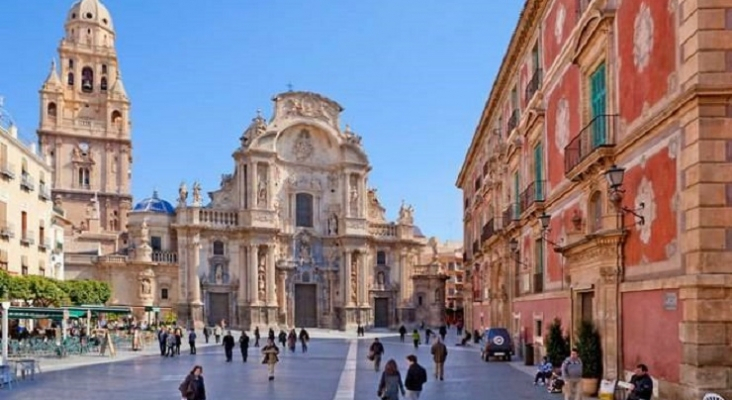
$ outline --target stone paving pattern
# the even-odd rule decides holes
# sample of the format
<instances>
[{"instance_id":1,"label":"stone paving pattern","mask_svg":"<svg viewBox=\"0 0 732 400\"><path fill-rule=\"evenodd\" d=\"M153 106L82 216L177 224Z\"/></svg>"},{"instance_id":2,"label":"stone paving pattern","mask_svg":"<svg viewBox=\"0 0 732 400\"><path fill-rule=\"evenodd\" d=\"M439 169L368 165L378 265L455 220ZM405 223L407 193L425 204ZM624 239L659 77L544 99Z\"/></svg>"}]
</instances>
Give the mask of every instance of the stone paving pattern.
<instances>
[{"instance_id":1,"label":"stone paving pattern","mask_svg":"<svg viewBox=\"0 0 732 400\"><path fill-rule=\"evenodd\" d=\"M226 363L222 348L215 346L200 349L198 355L192 356L183 351L181 357L165 358L155 355L105 364L86 366L44 373L34 381L19 382L12 390L0 390L0 398L11 400L31 400L70 397L80 400L97 400L137 399L146 400L180 399L177 386L195 363L203 366L209 400L230 399L334 399L344 367L351 339L336 339L318 338L312 340L308 353L282 351L274 382L269 382L258 348L250 348L249 363L243 364L237 347L233 363ZM430 375L421 399L471 399L475 398L561 400L560 395L551 395L542 387L533 386L530 373L533 369L517 367L517 363L495 362L486 363L480 360L477 347L463 348L454 346L454 338L448 338L449 353L444 381L434 381L433 366L428 346L422 345L415 352L411 343L400 343L396 336L382 337L386 351L384 362L392 357L398 362L402 375L406 373L406 355L415 353ZM372 338L358 340L356 362L355 400L376 400L376 389L380 373L376 373L366 357Z\"/></svg>"}]
</instances>

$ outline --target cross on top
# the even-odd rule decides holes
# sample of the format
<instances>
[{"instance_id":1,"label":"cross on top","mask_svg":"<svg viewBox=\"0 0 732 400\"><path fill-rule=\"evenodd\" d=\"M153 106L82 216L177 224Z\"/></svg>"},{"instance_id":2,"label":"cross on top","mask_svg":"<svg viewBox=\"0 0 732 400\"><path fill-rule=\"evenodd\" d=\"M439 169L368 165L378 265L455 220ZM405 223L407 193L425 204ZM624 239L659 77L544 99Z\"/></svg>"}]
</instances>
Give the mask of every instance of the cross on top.
<instances>
[{"instance_id":1,"label":"cross on top","mask_svg":"<svg viewBox=\"0 0 732 400\"><path fill-rule=\"evenodd\" d=\"M293 90L293 86L292 83L288 83L287 85L289 93L290 92L294 91Z\"/></svg>"}]
</instances>

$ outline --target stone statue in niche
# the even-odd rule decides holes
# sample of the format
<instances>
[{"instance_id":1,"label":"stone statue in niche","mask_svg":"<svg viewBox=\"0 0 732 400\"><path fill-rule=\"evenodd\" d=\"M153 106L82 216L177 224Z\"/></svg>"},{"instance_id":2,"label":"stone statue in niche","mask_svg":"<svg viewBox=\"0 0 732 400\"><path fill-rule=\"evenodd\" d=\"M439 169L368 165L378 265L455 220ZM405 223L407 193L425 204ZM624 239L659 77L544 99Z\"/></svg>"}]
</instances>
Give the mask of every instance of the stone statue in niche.
<instances>
[{"instance_id":1,"label":"stone statue in niche","mask_svg":"<svg viewBox=\"0 0 732 400\"><path fill-rule=\"evenodd\" d=\"M257 202L258 206L266 206L268 193L267 188L268 181L267 180L267 166L259 166L258 171Z\"/></svg>"},{"instance_id":2,"label":"stone statue in niche","mask_svg":"<svg viewBox=\"0 0 732 400\"><path fill-rule=\"evenodd\" d=\"M352 256L351 265L351 275L350 279L351 291L351 301L355 303L357 300L358 295L357 290L357 278L358 258L358 254L354 253Z\"/></svg>"},{"instance_id":3,"label":"stone statue in niche","mask_svg":"<svg viewBox=\"0 0 732 400\"><path fill-rule=\"evenodd\" d=\"M223 284L223 267L220 263L215 266L215 272L214 276L216 285L217 284Z\"/></svg>"},{"instance_id":4,"label":"stone statue in niche","mask_svg":"<svg viewBox=\"0 0 732 400\"><path fill-rule=\"evenodd\" d=\"M338 233L338 218L336 214L337 213L332 213L328 220L328 225L327 223L328 231L328 235L337 235Z\"/></svg>"},{"instance_id":5,"label":"stone statue in niche","mask_svg":"<svg viewBox=\"0 0 732 400\"><path fill-rule=\"evenodd\" d=\"M384 272L379 271L377 275L377 285L378 285L382 287L385 285L385 276Z\"/></svg>"},{"instance_id":6,"label":"stone statue in niche","mask_svg":"<svg viewBox=\"0 0 732 400\"><path fill-rule=\"evenodd\" d=\"M311 255L312 255L311 251L310 238L307 234L302 234L299 239L299 248L298 257L301 262L307 262L311 260Z\"/></svg>"},{"instance_id":7,"label":"stone statue in niche","mask_svg":"<svg viewBox=\"0 0 732 400\"><path fill-rule=\"evenodd\" d=\"M179 197L178 202L180 206L185 206L187 201L188 196L188 192L186 183L182 181L179 187Z\"/></svg>"},{"instance_id":8,"label":"stone statue in niche","mask_svg":"<svg viewBox=\"0 0 732 400\"><path fill-rule=\"evenodd\" d=\"M314 150L314 146L311 142L311 136L308 130L302 129L299 133L297 138L293 146L292 153L297 161L301 162L306 160L311 157Z\"/></svg>"},{"instance_id":9,"label":"stone statue in niche","mask_svg":"<svg viewBox=\"0 0 732 400\"><path fill-rule=\"evenodd\" d=\"M260 301L265 301L266 291L266 283L265 279L266 275L266 271L265 267L266 263L266 248L260 248L258 252L258 296Z\"/></svg>"},{"instance_id":10,"label":"stone statue in niche","mask_svg":"<svg viewBox=\"0 0 732 400\"><path fill-rule=\"evenodd\" d=\"M201 187L199 182L194 182L193 187L192 199L194 207L195 206L200 206L202 203L201 191Z\"/></svg>"},{"instance_id":11,"label":"stone statue in niche","mask_svg":"<svg viewBox=\"0 0 732 400\"><path fill-rule=\"evenodd\" d=\"M351 212L351 215L356 216L357 216L358 211L358 207L359 195L357 187L354 185L352 185L350 191L350 204L349 204Z\"/></svg>"},{"instance_id":12,"label":"stone statue in niche","mask_svg":"<svg viewBox=\"0 0 732 400\"><path fill-rule=\"evenodd\" d=\"M403 200L400 208L399 213L398 223L408 225L413 225L414 221L413 215L414 211L413 206L409 205L408 206Z\"/></svg>"},{"instance_id":13,"label":"stone statue in niche","mask_svg":"<svg viewBox=\"0 0 732 400\"><path fill-rule=\"evenodd\" d=\"M152 291L151 287L151 283L149 279L146 278L141 281L141 293L144 295L150 295Z\"/></svg>"}]
</instances>

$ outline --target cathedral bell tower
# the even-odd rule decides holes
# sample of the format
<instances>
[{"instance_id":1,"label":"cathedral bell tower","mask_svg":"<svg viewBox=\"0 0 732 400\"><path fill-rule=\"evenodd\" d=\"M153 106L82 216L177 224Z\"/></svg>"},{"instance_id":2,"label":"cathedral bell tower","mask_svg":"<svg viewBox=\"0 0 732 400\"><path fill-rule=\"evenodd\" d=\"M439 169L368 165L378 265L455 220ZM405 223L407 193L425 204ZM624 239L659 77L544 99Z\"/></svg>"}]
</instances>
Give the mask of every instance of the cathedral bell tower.
<instances>
[{"instance_id":1,"label":"cathedral bell tower","mask_svg":"<svg viewBox=\"0 0 732 400\"><path fill-rule=\"evenodd\" d=\"M52 62L49 74L40 91L40 125L38 129L39 143L44 156L48 159L54 169L53 180L53 198L61 201L67 216L78 230L90 229L85 223L88 205L98 199L100 231L106 233L118 233L124 230L131 205L130 183L132 162L129 112L130 102L124 89L115 48L115 33L110 13L99 0L81 0L73 5L66 18L65 37L60 41L58 63Z\"/></svg>"}]
</instances>

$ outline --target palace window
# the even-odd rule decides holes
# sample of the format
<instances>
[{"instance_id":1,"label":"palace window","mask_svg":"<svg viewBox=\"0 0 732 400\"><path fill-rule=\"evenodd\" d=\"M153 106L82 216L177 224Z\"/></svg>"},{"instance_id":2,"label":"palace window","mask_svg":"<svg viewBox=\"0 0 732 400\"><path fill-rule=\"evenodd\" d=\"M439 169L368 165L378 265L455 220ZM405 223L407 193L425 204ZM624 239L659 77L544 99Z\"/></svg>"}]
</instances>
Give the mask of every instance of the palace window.
<instances>
[{"instance_id":1,"label":"palace window","mask_svg":"<svg viewBox=\"0 0 732 400\"><path fill-rule=\"evenodd\" d=\"M213 244L213 254L216 255L224 255L224 243L221 241L215 241Z\"/></svg>"},{"instance_id":2,"label":"palace window","mask_svg":"<svg viewBox=\"0 0 732 400\"><path fill-rule=\"evenodd\" d=\"M377 254L377 265L386 265L387 261L386 260L386 252L384 251L378 251Z\"/></svg>"},{"instance_id":3,"label":"palace window","mask_svg":"<svg viewBox=\"0 0 732 400\"><path fill-rule=\"evenodd\" d=\"M89 168L83 167L82 167L78 169L78 183L80 188L85 189L89 189L90 185L90 172Z\"/></svg>"},{"instance_id":4,"label":"palace window","mask_svg":"<svg viewBox=\"0 0 732 400\"><path fill-rule=\"evenodd\" d=\"M162 288L161 291L161 299L165 300L169 299L169 292L168 288Z\"/></svg>"},{"instance_id":5,"label":"palace window","mask_svg":"<svg viewBox=\"0 0 732 400\"><path fill-rule=\"evenodd\" d=\"M82 91L86 93L91 93L93 90L94 73L91 67L84 67L82 70Z\"/></svg>"},{"instance_id":6,"label":"palace window","mask_svg":"<svg viewBox=\"0 0 732 400\"><path fill-rule=\"evenodd\" d=\"M159 236L151 236L151 238L150 238L152 250L156 252L162 251L162 238Z\"/></svg>"},{"instance_id":7,"label":"palace window","mask_svg":"<svg viewBox=\"0 0 732 400\"><path fill-rule=\"evenodd\" d=\"M313 195L306 193L298 193L296 196L296 226L301 227L313 227Z\"/></svg>"}]
</instances>

